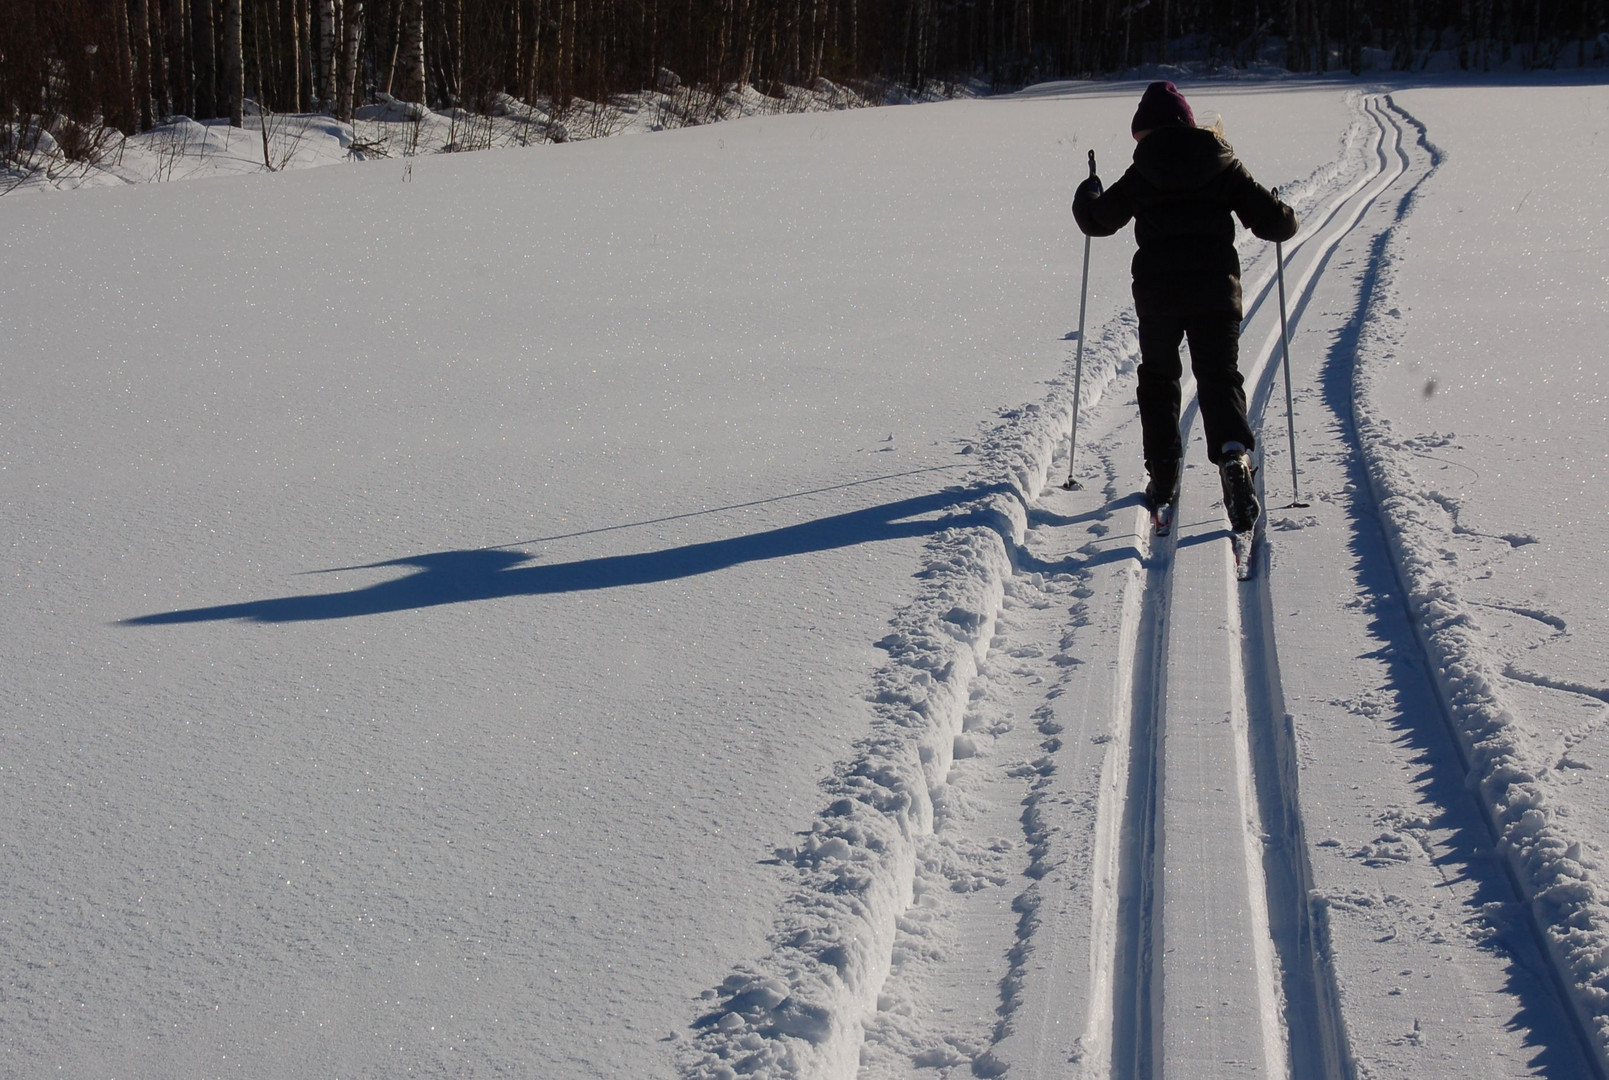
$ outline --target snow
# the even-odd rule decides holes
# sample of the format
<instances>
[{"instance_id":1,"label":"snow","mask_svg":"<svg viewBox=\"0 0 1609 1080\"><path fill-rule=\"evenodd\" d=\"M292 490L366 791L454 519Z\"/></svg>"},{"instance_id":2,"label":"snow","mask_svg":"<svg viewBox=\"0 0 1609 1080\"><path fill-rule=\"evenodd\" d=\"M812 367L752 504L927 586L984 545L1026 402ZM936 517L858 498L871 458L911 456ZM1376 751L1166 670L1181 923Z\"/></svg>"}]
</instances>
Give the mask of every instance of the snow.
<instances>
[{"instance_id":1,"label":"snow","mask_svg":"<svg viewBox=\"0 0 1609 1080\"><path fill-rule=\"evenodd\" d=\"M1005 98L750 118L636 137L265 173L244 158L230 181L17 191L0 203L6 372L0 387L0 482L10 514L0 654L0 1060L12 1075L992 1076L1017 1075L1581 1076L1603 1068L1609 1037L1602 846L1609 835L1602 652L1603 397L1593 376L1607 315L1598 139L1609 91L1583 77L1387 84L1283 80L1186 84L1199 118L1218 114L1252 174L1287 193L1305 228L1286 248L1302 508L1285 508L1290 480L1270 246L1246 237L1245 365L1256 393L1268 527L1253 581L1235 581L1215 481L1194 430L1175 534L1153 538L1141 506L1126 233L1092 251L1075 491L1064 491L1082 243L1065 208L1092 148L1108 181L1124 167L1136 84L1054 84ZM334 125L299 139L304 165L347 156Z\"/></svg>"},{"instance_id":2,"label":"snow","mask_svg":"<svg viewBox=\"0 0 1609 1080\"><path fill-rule=\"evenodd\" d=\"M246 99L242 126L234 129L225 118L199 122L180 115L127 138L110 127L82 140L90 145L70 156L53 135L34 126L0 125L0 147L8 151L0 169L0 193L157 183L304 169L389 158L402 160L405 177L409 158L566 142L669 130L736 118L842 110L872 105L873 99L819 78L813 88L780 87L774 97L746 87L716 96L695 88L682 88L673 75L670 88L616 95L607 101L574 100L562 109L547 101L531 104L499 93L484 114L453 107L438 110L377 92L375 102L357 108L350 124L326 116L273 113ZM920 95L887 90L889 101L936 100L947 95L972 96L968 88L935 86Z\"/></svg>"},{"instance_id":3,"label":"snow","mask_svg":"<svg viewBox=\"0 0 1609 1080\"><path fill-rule=\"evenodd\" d=\"M1381 305L1395 311L1364 348L1381 360L1361 410L1373 481L1392 524L1399 568L1469 767L1508 861L1531 903L1581 1019L1600 1055L1609 1043L1609 898L1594 875L1605 820L1602 803L1584 795L1571 752L1601 743L1604 694L1570 677L1599 655L1606 626L1601 606L1580 603L1604 584L1593 523L1603 524L1606 499L1591 483L1609 466L1609 447L1588 432L1604 401L1600 388L1583 378L1608 309L1601 263L1581 257L1579 225L1604 216L1594 193L1593 139L1566 141L1580 156L1545 143L1527 116L1559 114L1591 127L1609 99L1594 87L1539 89L1524 106L1487 91L1466 93L1456 104L1435 91L1408 96L1428 129L1454 139L1450 170L1466 181L1438 212L1408 219L1402 267L1385 262ZM1444 292L1406 284L1426 258L1447 269L1442 288L1466 299L1457 336L1414 350L1415 336L1450 330ZM1420 394L1404 393L1400 356L1420 371L1449 366L1448 392L1438 404L1442 380L1431 375ZM1519 616L1550 631L1543 642L1507 623L1488 631L1484 610ZM1481 136L1493 119L1524 133L1499 154ZM1539 216L1515 220L1539 186L1550 205ZM1507 316L1518 309L1530 315L1523 342ZM1472 210L1487 222L1471 236L1458 219ZM1514 158L1542 163L1527 175L1512 175ZM1395 440L1394 429L1417 424L1426 436ZM1470 431L1460 446L1430 425ZM1519 592L1546 604L1530 607L1503 601ZM1469 121L1470 110L1486 114L1481 129ZM1508 358L1548 360L1518 368Z\"/></svg>"}]
</instances>

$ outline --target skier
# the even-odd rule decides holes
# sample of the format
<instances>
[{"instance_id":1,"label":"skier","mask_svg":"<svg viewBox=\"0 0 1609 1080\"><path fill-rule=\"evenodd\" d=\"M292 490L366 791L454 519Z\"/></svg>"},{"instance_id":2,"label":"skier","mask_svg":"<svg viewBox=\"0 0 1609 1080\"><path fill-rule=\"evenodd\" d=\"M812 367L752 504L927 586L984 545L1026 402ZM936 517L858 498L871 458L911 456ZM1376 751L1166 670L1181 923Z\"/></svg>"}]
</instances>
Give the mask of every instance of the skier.
<instances>
[{"instance_id":1,"label":"skier","mask_svg":"<svg viewBox=\"0 0 1609 1080\"><path fill-rule=\"evenodd\" d=\"M1093 175L1078 186L1072 209L1079 228L1089 236L1109 236L1134 219L1137 249L1131 266L1141 360L1138 370L1138 399L1148 480L1145 494L1160 527L1171 514L1184 454L1179 433L1182 368L1178 346L1187 337L1210 461L1219 467L1225 507L1235 532L1251 531L1259 512L1248 451L1256 447L1237 359L1242 308L1240 269L1231 212L1260 239L1286 241L1299 229L1295 212L1254 180L1216 130L1197 127L1190 105L1172 82L1153 82L1145 90L1131 124L1136 146L1133 164L1109 190Z\"/></svg>"}]
</instances>

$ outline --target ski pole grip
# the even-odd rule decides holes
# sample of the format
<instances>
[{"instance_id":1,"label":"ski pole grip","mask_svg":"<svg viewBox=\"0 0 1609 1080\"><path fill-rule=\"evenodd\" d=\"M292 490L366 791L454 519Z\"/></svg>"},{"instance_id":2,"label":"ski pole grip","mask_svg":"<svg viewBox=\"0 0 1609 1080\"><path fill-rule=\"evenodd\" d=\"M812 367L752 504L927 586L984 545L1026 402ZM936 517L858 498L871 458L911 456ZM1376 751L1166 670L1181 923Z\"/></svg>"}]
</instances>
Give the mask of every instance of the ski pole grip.
<instances>
[{"instance_id":1,"label":"ski pole grip","mask_svg":"<svg viewBox=\"0 0 1609 1080\"><path fill-rule=\"evenodd\" d=\"M1088 151L1089 173L1090 177L1097 176L1095 151L1091 149Z\"/></svg>"}]
</instances>

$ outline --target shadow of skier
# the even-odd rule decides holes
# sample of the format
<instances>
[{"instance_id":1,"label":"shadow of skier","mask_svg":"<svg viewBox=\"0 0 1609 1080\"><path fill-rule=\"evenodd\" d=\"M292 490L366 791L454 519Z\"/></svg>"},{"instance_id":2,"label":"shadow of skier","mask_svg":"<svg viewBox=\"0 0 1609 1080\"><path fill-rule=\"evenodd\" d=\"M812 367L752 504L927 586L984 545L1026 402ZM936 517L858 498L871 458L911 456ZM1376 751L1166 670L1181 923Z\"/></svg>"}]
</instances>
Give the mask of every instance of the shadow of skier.
<instances>
[{"instance_id":1,"label":"shadow of skier","mask_svg":"<svg viewBox=\"0 0 1609 1080\"><path fill-rule=\"evenodd\" d=\"M500 549L457 550L420 554L349 569L411 568L412 572L391 580L346 591L285 597L151 614L122 620L119 625L146 626L232 620L274 624L347 618L502 598L591 591L667 581L712 573L742 564L895 539L931 535L952 527L998 524L998 516L987 509L988 496L1010 491L1005 484L967 489L956 488L762 532L654 551L532 566L533 555Z\"/></svg>"}]
</instances>

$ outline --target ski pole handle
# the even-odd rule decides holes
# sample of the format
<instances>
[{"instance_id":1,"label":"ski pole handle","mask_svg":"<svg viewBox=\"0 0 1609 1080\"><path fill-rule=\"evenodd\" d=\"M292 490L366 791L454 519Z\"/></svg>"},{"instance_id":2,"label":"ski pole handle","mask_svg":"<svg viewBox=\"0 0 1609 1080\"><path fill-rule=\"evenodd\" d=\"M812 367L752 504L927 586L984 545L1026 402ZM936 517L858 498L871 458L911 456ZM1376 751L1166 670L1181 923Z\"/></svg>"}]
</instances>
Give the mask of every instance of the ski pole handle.
<instances>
[{"instance_id":1,"label":"ski pole handle","mask_svg":"<svg viewBox=\"0 0 1609 1080\"><path fill-rule=\"evenodd\" d=\"M1088 152L1089 176L1093 178L1097 175L1095 150L1091 149Z\"/></svg>"}]
</instances>

